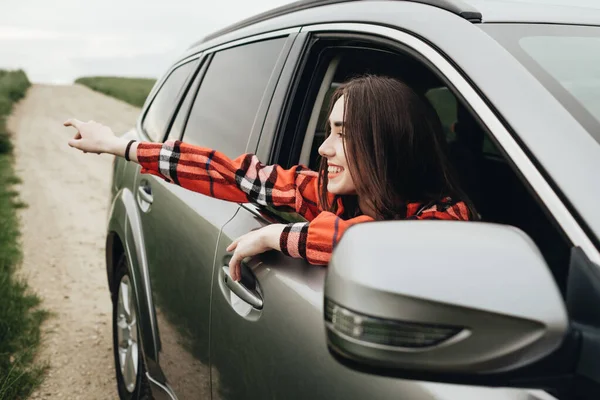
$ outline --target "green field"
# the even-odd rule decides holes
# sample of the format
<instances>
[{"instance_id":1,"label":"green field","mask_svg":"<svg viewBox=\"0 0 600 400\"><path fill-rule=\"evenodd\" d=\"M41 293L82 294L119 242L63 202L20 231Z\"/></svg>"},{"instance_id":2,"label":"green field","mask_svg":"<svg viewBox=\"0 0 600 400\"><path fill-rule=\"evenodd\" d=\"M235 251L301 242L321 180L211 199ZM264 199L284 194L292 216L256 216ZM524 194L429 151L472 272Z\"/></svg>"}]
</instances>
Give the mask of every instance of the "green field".
<instances>
[{"instance_id":1,"label":"green field","mask_svg":"<svg viewBox=\"0 0 600 400\"><path fill-rule=\"evenodd\" d=\"M28 289L27 284L14 275L21 261L22 255L19 243L19 228L16 209L26 206L19 199L14 186L20 182L14 173L12 147L6 127L6 119L12 109L13 104L24 96L30 84L24 71L10 71L0 70L0 399L26 399L42 380L46 365L33 365L33 360L40 341L40 325L47 315L45 311L39 308L40 299Z\"/></svg>"},{"instance_id":2,"label":"green field","mask_svg":"<svg viewBox=\"0 0 600 400\"><path fill-rule=\"evenodd\" d=\"M104 77L84 77L76 80L75 83L84 85L94 90L116 98L138 107L142 106L156 81L155 79L139 78Z\"/></svg>"}]
</instances>

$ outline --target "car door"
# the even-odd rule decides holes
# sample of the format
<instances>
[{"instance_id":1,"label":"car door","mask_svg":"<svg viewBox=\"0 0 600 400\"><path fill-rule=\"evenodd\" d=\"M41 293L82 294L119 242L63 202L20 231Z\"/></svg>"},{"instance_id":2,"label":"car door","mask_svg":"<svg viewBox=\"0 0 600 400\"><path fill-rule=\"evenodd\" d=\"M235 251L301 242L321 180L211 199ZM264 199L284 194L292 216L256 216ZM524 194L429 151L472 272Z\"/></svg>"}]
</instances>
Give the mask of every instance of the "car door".
<instances>
[{"instance_id":1,"label":"car door","mask_svg":"<svg viewBox=\"0 0 600 400\"><path fill-rule=\"evenodd\" d=\"M326 271L325 267L311 265L300 259L292 259L274 251L248 260L242 267L243 275L241 286L227 278L227 265L230 255L225 249L236 237L274 222L298 221L299 216L295 214L282 214L250 204L243 204L232 220L225 225L220 236L216 253L211 311L211 372L212 396L216 399L277 398L293 399L320 398L326 399L349 398L369 398L374 392L384 398L395 396L399 391L411 399L433 399L429 392L418 385L407 382L394 383L388 378L370 377L339 366L328 354L323 327L323 286ZM283 105L298 62L308 56L301 51L309 38L302 34L295 41L268 114L275 119L267 119L256 152L263 159L288 163L287 153L293 142L295 120L293 115L289 117L286 125L289 129L280 128L288 140L273 137L279 117L285 118L278 107ZM316 66L308 64L306 70L317 70Z\"/></svg>"},{"instance_id":2,"label":"car door","mask_svg":"<svg viewBox=\"0 0 600 400\"><path fill-rule=\"evenodd\" d=\"M138 202L141 212L152 294L158 330L158 362L164 376L164 381L179 398L209 398L209 319L212 270L217 239L222 226L235 214L238 204L220 200L185 189L153 175L140 174L137 179ZM181 139L188 143L216 149L233 158L245 152L248 141L253 131L262 125L266 108L261 104L269 99L274 87L271 78L277 76L285 58L287 34L278 37L240 46L228 46L212 53L206 52L205 60L193 80L172 121L166 139ZM255 55L255 62L247 61Z\"/></svg>"},{"instance_id":3,"label":"car door","mask_svg":"<svg viewBox=\"0 0 600 400\"><path fill-rule=\"evenodd\" d=\"M336 362L328 351L323 320L323 289L327 267L311 265L300 259L294 259L277 252L269 252L244 260L241 283L231 282L226 267L231 254L226 251L227 246L239 236L272 223L292 222L297 215L275 213L269 209L246 203L223 228L217 246L213 277L214 281L211 309L211 342L210 346L212 395L214 399L243 399L247 398L296 399L400 398L414 400L436 399L441 400L461 399L528 400L554 398L544 392L513 389L462 386L403 380L365 374L351 370ZM312 165L316 148L324 133L319 127L323 124L323 106L315 107L306 120L306 108L317 102L325 103L335 85L333 78L340 65L340 58L333 56L327 65L320 65L329 46L325 39L321 47L308 45L297 53L292 50L276 91L257 148L259 158L268 162L289 166L299 162ZM310 28L327 34L327 39L334 39L341 28L349 36L354 30L336 25ZM301 33L295 44L311 40L310 33ZM359 50L367 49L370 44L366 40L358 45ZM369 33L369 26L365 25L360 38ZM373 49L379 51L377 40L373 39ZM381 33L377 28L373 28L373 38ZM305 135L311 135L309 142L301 139ZM357 57L358 64L367 58ZM315 79L323 79L322 83L315 84ZM342 64L339 70L347 68Z\"/></svg>"},{"instance_id":4,"label":"car door","mask_svg":"<svg viewBox=\"0 0 600 400\"><path fill-rule=\"evenodd\" d=\"M337 364L327 351L323 321L323 287L327 267L310 265L303 260L287 257L277 252L269 252L243 262L241 285L228 278L227 267L230 255L225 249L235 238L271 223L296 221L301 217L294 213L281 213L251 204L243 204L235 217L224 226L219 239L216 253L211 311L211 371L212 395L214 399L270 398L275 399L325 399L372 398L375 392L378 398L395 398L400 392L406 399L427 400L435 398L425 387L406 381L394 381L388 378L369 376L352 371ZM290 164L287 153L294 147L292 138L296 121L294 115L284 115L279 108L285 103L290 83L298 78L294 74L297 64L306 59L305 70L318 71L318 66L309 64L318 58L303 53L301 49L309 37L302 33L294 44L268 114L275 119L266 121L257 150L259 157L285 165ZM273 120L288 118L286 128L275 129L280 125Z\"/></svg>"}]
</instances>

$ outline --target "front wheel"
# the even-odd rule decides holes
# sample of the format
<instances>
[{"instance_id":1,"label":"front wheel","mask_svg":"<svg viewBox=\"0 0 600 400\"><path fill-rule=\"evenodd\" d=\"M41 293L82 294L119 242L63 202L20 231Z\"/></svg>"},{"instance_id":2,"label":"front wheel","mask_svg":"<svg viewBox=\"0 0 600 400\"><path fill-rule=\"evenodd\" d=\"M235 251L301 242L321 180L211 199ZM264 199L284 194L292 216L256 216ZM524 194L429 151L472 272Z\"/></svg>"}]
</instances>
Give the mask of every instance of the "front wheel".
<instances>
[{"instance_id":1,"label":"front wheel","mask_svg":"<svg viewBox=\"0 0 600 400\"><path fill-rule=\"evenodd\" d=\"M153 398L147 380L145 367L138 338L138 324L137 311L135 303L133 284L129 276L126 259L124 255L119 261L115 274L116 289L112 294L113 312L113 349L118 391L121 400L148 400Z\"/></svg>"}]
</instances>

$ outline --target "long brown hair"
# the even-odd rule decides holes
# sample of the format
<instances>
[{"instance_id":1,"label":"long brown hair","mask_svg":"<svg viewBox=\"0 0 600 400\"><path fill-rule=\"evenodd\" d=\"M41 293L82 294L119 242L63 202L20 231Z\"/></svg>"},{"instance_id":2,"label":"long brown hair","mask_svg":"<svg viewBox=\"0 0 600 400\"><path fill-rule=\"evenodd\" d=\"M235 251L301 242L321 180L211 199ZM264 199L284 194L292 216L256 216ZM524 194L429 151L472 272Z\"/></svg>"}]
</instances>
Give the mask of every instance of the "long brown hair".
<instances>
[{"instance_id":1,"label":"long brown hair","mask_svg":"<svg viewBox=\"0 0 600 400\"><path fill-rule=\"evenodd\" d=\"M421 98L407 85L396 79L382 76L364 75L350 80L339 87L333 94L330 105L329 116L336 101L343 95L345 103L344 114L344 148L351 176L355 185L358 197L368 200L375 211L377 220L402 219L406 217L406 204L412 202L426 203L440 201L448 196L466 202L472 217L477 215L471 203L460 188L449 161L446 141L439 117L428 101ZM330 195L327 191L327 160L322 158L319 170L320 201L324 210L336 212L337 201L330 202ZM359 214L357 196L341 196L346 216ZM331 131L327 123L327 135Z\"/></svg>"}]
</instances>

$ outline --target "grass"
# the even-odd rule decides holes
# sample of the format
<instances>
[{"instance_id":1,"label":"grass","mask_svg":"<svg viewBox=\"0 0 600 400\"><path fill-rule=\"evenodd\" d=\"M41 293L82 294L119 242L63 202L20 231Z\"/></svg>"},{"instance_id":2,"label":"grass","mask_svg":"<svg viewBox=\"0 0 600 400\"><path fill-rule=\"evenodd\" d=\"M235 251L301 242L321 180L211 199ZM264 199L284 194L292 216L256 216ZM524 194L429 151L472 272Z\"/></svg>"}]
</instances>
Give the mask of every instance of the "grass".
<instances>
[{"instance_id":1,"label":"grass","mask_svg":"<svg viewBox=\"0 0 600 400\"><path fill-rule=\"evenodd\" d=\"M0 399L26 399L43 379L47 365L34 365L33 361L40 342L40 325L49 314L40 308L40 299L30 291L26 283L14 275L22 259L19 239L20 235L16 209L26 206L19 198L14 186L22 181L14 173L12 147L6 127L6 117L11 112L13 104L24 96L30 84L24 71L10 71L0 70Z\"/></svg>"},{"instance_id":2,"label":"grass","mask_svg":"<svg viewBox=\"0 0 600 400\"><path fill-rule=\"evenodd\" d=\"M155 79L139 78L105 77L84 77L76 80L75 82L86 86L94 90L116 98L138 107L142 107L147 97L154 85L156 81Z\"/></svg>"}]
</instances>

